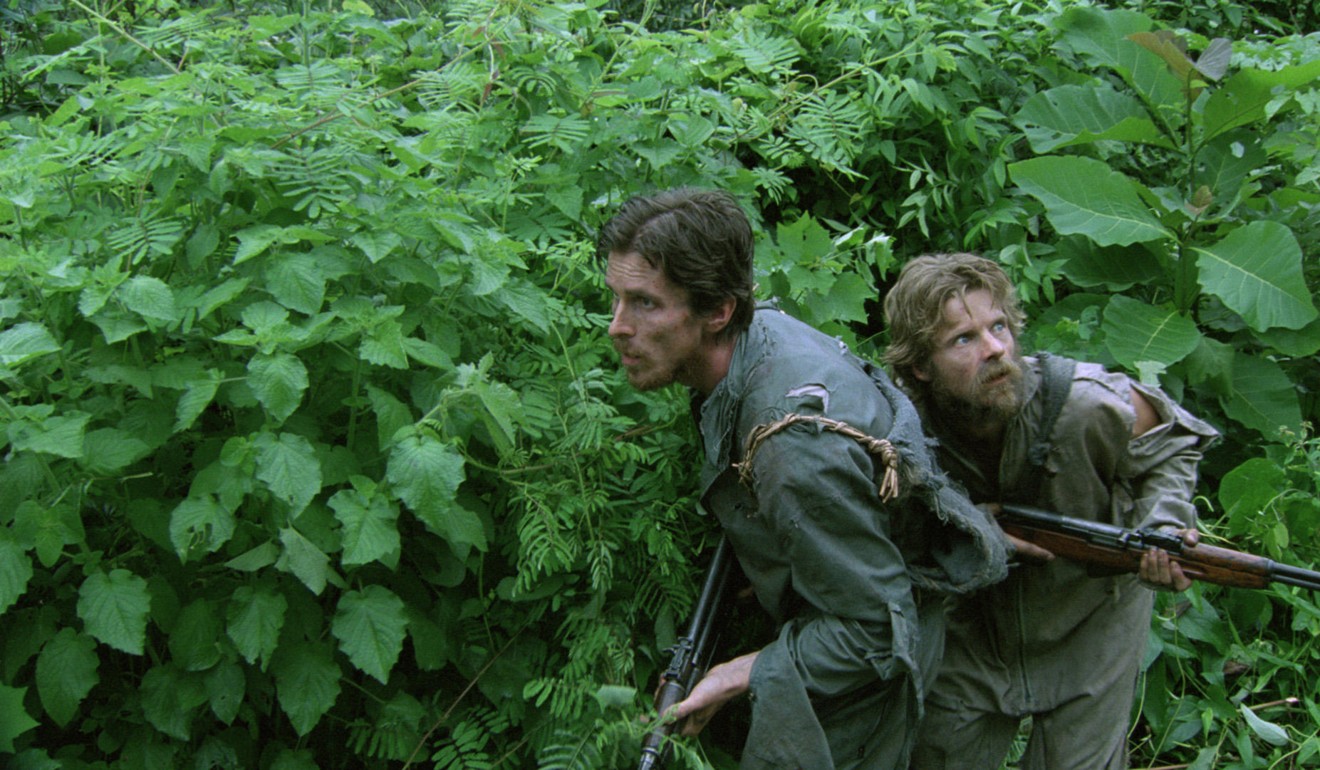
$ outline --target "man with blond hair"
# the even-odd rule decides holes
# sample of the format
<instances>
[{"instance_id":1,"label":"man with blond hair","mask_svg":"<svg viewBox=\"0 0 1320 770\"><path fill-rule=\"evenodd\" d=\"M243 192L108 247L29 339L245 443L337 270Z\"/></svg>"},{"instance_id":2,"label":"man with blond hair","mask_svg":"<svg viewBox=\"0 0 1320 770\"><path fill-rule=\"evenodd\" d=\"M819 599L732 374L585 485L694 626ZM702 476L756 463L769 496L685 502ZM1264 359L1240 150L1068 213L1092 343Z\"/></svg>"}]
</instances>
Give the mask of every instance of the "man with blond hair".
<instances>
[{"instance_id":1,"label":"man with blond hair","mask_svg":"<svg viewBox=\"0 0 1320 770\"><path fill-rule=\"evenodd\" d=\"M1188 544L1196 542L1193 496L1201 452L1218 434L1159 390L1097 365L1046 355L1023 357L1017 345L1024 318L1009 278L997 264L972 254L934 254L908 261L883 304L891 342L884 357L918 408L927 430L936 440L939 464L980 504L1019 503L1052 510L1065 515L1127 527L1162 528L1180 532ZM915 770L995 770L1000 767L1024 718L1032 719L1022 770L1116 770L1125 766L1129 714L1149 627L1154 587L1182 590L1191 582L1163 550L1145 553L1139 575L1091 576L1085 568L1038 549L1019 547L1021 561L1004 581L958 601L952 610L943 664L929 697L911 768Z\"/></svg>"}]
</instances>

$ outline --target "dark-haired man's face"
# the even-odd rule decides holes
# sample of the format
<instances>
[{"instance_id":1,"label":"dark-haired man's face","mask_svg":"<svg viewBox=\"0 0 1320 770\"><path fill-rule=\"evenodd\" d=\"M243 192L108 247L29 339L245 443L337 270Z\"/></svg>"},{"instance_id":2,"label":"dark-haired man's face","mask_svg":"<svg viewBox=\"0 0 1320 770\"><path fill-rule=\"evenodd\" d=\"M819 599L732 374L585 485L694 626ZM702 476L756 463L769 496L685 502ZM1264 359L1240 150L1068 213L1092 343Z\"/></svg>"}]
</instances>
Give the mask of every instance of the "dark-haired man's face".
<instances>
[{"instance_id":1,"label":"dark-haired man's face","mask_svg":"<svg viewBox=\"0 0 1320 770\"><path fill-rule=\"evenodd\" d=\"M916 377L930 386L933 405L945 419L954 416L960 420L973 420L973 426L1004 425L1022 406L1023 367L1012 328L1004 311L995 304L990 291L979 289L960 297L952 297L944 304L942 325L934 340L934 348L926 365L914 368Z\"/></svg>"},{"instance_id":2,"label":"dark-haired man's face","mask_svg":"<svg viewBox=\"0 0 1320 770\"><path fill-rule=\"evenodd\" d=\"M669 281L663 272L635 253L609 255L605 282L613 294L613 317L608 331L630 384L641 390L652 390L677 382L708 392L713 385L709 381L707 320L691 311L686 291Z\"/></svg>"}]
</instances>

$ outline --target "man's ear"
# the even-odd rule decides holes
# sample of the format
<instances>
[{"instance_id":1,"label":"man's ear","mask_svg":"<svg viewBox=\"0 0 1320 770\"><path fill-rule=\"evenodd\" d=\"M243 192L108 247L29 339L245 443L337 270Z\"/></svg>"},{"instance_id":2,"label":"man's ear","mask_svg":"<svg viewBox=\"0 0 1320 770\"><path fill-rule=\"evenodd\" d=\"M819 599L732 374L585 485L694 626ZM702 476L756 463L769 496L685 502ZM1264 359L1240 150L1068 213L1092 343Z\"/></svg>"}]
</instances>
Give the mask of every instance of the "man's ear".
<instances>
[{"instance_id":1,"label":"man's ear","mask_svg":"<svg viewBox=\"0 0 1320 770\"><path fill-rule=\"evenodd\" d=\"M736 299L730 296L725 298L707 314L704 323L705 331L713 336L717 335L725 329L731 321L736 305Z\"/></svg>"},{"instance_id":2,"label":"man's ear","mask_svg":"<svg viewBox=\"0 0 1320 770\"><path fill-rule=\"evenodd\" d=\"M926 367L918 365L913 365L911 369L913 375L918 381L930 383L931 377Z\"/></svg>"}]
</instances>

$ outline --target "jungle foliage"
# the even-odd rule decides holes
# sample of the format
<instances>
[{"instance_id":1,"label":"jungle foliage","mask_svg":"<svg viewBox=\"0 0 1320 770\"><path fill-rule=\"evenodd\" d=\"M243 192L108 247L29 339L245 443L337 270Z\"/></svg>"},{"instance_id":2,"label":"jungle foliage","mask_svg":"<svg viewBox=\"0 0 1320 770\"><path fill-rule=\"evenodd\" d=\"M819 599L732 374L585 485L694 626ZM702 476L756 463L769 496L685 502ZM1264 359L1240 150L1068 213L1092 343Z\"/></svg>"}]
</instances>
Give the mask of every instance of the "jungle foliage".
<instances>
[{"instance_id":1,"label":"jungle foliage","mask_svg":"<svg viewBox=\"0 0 1320 770\"><path fill-rule=\"evenodd\" d=\"M1226 434L1204 465L1204 537L1305 567L1320 560L1320 403L1317 246L1320 242L1320 50L1316 3L1211 3L940 0L728 3L501 0L217 3L0 0L0 621L0 761L13 768L627 767L656 674L693 598L711 525L691 512L696 446L682 393L635 394L620 376L605 333L608 305L591 244L594 230L630 194L681 185L721 187L738 195L757 224L759 285L791 312L874 356L885 343L876 302L905 258L930 250L976 250L1000 261L1021 284L1033 345L1102 362L1164 386ZM1160 600L1132 737L1135 763L1246 768L1320 766L1320 605L1292 588L1251 591L1202 587ZM732 767L739 742L720 732L680 747L678 765Z\"/></svg>"}]
</instances>

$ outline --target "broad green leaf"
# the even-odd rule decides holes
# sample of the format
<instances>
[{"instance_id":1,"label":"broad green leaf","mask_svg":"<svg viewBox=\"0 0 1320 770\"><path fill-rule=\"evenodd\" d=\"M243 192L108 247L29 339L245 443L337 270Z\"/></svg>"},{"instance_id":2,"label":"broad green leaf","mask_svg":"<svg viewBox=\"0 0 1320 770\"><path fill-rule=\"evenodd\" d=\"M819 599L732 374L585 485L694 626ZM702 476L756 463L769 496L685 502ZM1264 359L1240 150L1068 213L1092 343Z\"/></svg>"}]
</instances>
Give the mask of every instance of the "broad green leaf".
<instances>
[{"instance_id":1,"label":"broad green leaf","mask_svg":"<svg viewBox=\"0 0 1320 770\"><path fill-rule=\"evenodd\" d=\"M332 658L332 650L327 644L307 643L283 646L272 667L276 683L277 699L298 735L305 736L314 728L324 714L332 708L339 694L341 671Z\"/></svg>"},{"instance_id":2,"label":"broad green leaf","mask_svg":"<svg viewBox=\"0 0 1320 770\"><path fill-rule=\"evenodd\" d=\"M1297 330L1279 328L1271 329L1257 335L1263 343L1285 355L1295 358L1303 358L1314 355L1320 351L1320 318Z\"/></svg>"},{"instance_id":3,"label":"broad green leaf","mask_svg":"<svg viewBox=\"0 0 1320 770\"><path fill-rule=\"evenodd\" d=\"M203 678L200 674L183 671L172 662L154 667L143 676L139 689L143 713L149 723L159 731L175 739L186 741L190 739L193 719L198 708L208 701Z\"/></svg>"},{"instance_id":4,"label":"broad green leaf","mask_svg":"<svg viewBox=\"0 0 1320 770\"><path fill-rule=\"evenodd\" d=\"M282 423L298 408L309 385L307 368L297 356L287 353L277 353L272 355L256 354L248 362L248 384L269 415L278 423Z\"/></svg>"},{"instance_id":5,"label":"broad green leaf","mask_svg":"<svg viewBox=\"0 0 1320 770\"><path fill-rule=\"evenodd\" d=\"M237 521L232 512L210 495L184 498L171 512L169 528L171 543L180 559L185 562L195 557L217 551L233 537Z\"/></svg>"},{"instance_id":6,"label":"broad green leaf","mask_svg":"<svg viewBox=\"0 0 1320 770\"><path fill-rule=\"evenodd\" d=\"M1211 94L1202 113L1203 142L1228 131L1265 119L1267 105L1284 93L1300 89L1320 78L1320 59L1274 71L1250 68L1239 70Z\"/></svg>"},{"instance_id":7,"label":"broad green leaf","mask_svg":"<svg viewBox=\"0 0 1320 770\"><path fill-rule=\"evenodd\" d=\"M310 442L302 436L285 432L276 437L270 433L261 433L254 443L257 464L256 477L265 483L275 496L289 504L294 514L303 510L322 487L322 475L320 463Z\"/></svg>"},{"instance_id":8,"label":"broad green leaf","mask_svg":"<svg viewBox=\"0 0 1320 770\"><path fill-rule=\"evenodd\" d=\"M1099 161L1084 157L1061 156L1036 158L1009 165L1009 170L1014 182L1043 203L1049 220L1061 234L1085 235L1101 246L1126 245L1172 237L1141 200L1135 182Z\"/></svg>"},{"instance_id":9,"label":"broad green leaf","mask_svg":"<svg viewBox=\"0 0 1320 770\"><path fill-rule=\"evenodd\" d=\"M320 595L329 579L330 574L329 557L314 544L294 528L288 527L280 530L280 539L284 549L276 564L277 568L295 575L313 594Z\"/></svg>"},{"instance_id":10,"label":"broad green leaf","mask_svg":"<svg viewBox=\"0 0 1320 770\"><path fill-rule=\"evenodd\" d=\"M66 545L83 545L86 540L86 533L77 507L62 502L54 505L43 505L33 500L24 500L14 511L14 532L20 543L29 544L35 548L39 562L46 568L54 566L61 556Z\"/></svg>"},{"instance_id":11,"label":"broad green leaf","mask_svg":"<svg viewBox=\"0 0 1320 770\"><path fill-rule=\"evenodd\" d=\"M197 419L213 401L218 390L223 374L217 369L209 369L206 378L189 382L177 402L173 430L177 432L189 429Z\"/></svg>"},{"instance_id":12,"label":"broad green leaf","mask_svg":"<svg viewBox=\"0 0 1320 770\"><path fill-rule=\"evenodd\" d=\"M206 673L204 684L211 709L219 721L227 725L232 724L244 702L246 691L246 678L243 667L230 660L225 660Z\"/></svg>"},{"instance_id":13,"label":"broad green leaf","mask_svg":"<svg viewBox=\"0 0 1320 770\"><path fill-rule=\"evenodd\" d=\"M340 642L340 648L357 668L384 684L388 681L390 671L396 663L402 647L407 625L403 600L387 589L378 585L369 585L361 591L349 591L341 596L332 625L332 633Z\"/></svg>"},{"instance_id":14,"label":"broad green leaf","mask_svg":"<svg viewBox=\"0 0 1320 770\"><path fill-rule=\"evenodd\" d=\"M151 599L146 581L125 569L114 569L109 572L94 572L80 586L76 614L84 621L84 630L101 642L113 648L135 655L143 654L147 622Z\"/></svg>"},{"instance_id":15,"label":"broad green leaf","mask_svg":"<svg viewBox=\"0 0 1320 770\"><path fill-rule=\"evenodd\" d=\"M1276 746L1287 746L1290 742L1288 732L1283 728L1258 716L1246 703L1240 703L1239 710L1255 735L1267 743Z\"/></svg>"},{"instance_id":16,"label":"broad green leaf","mask_svg":"<svg viewBox=\"0 0 1320 770\"><path fill-rule=\"evenodd\" d=\"M1260 331L1275 327L1299 329L1317 318L1317 312L1302 269L1302 250L1291 230L1278 222L1260 220L1237 229L1211 247L1193 247L1198 256L1197 262L1204 291L1220 298L1226 306L1239 313L1251 328Z\"/></svg>"},{"instance_id":17,"label":"broad green leaf","mask_svg":"<svg viewBox=\"0 0 1320 770\"><path fill-rule=\"evenodd\" d=\"M307 315L313 315L320 311L325 296L326 280L315 257L307 253L279 254L267 260L266 287L281 305Z\"/></svg>"},{"instance_id":18,"label":"broad green leaf","mask_svg":"<svg viewBox=\"0 0 1320 770\"><path fill-rule=\"evenodd\" d=\"M150 446L132 434L116 428L103 428L87 432L84 437L83 464L87 471L96 476L109 477L146 456L151 450Z\"/></svg>"},{"instance_id":19,"label":"broad green leaf","mask_svg":"<svg viewBox=\"0 0 1320 770\"><path fill-rule=\"evenodd\" d=\"M250 278L230 278L208 290L197 299L195 303L198 321L203 320L217 309L226 305L242 294L250 282Z\"/></svg>"},{"instance_id":20,"label":"broad green leaf","mask_svg":"<svg viewBox=\"0 0 1320 770\"><path fill-rule=\"evenodd\" d=\"M1218 487L1218 497L1225 514L1234 519L1257 517L1286 487L1286 477L1284 471L1273 461L1258 457L1245 461L1223 476Z\"/></svg>"},{"instance_id":21,"label":"broad green leaf","mask_svg":"<svg viewBox=\"0 0 1320 770\"><path fill-rule=\"evenodd\" d=\"M0 533L0 617L25 593L28 584L34 573L31 559L23 548L15 541L7 528L1 528Z\"/></svg>"},{"instance_id":22,"label":"broad green leaf","mask_svg":"<svg viewBox=\"0 0 1320 770\"><path fill-rule=\"evenodd\" d=\"M399 369L408 369L408 357L401 328L397 321L388 320L374 326L364 335L360 344L359 353L362 359L374 364Z\"/></svg>"},{"instance_id":23,"label":"broad green leaf","mask_svg":"<svg viewBox=\"0 0 1320 770\"><path fill-rule=\"evenodd\" d=\"M66 727L76 714L79 706L99 681L98 669L99 661L94 640L70 628L64 628L43 647L36 664L36 682L43 707L52 720L61 727Z\"/></svg>"},{"instance_id":24,"label":"broad green leaf","mask_svg":"<svg viewBox=\"0 0 1320 770\"><path fill-rule=\"evenodd\" d=\"M168 644L172 661L187 671L204 671L216 665L221 659L220 637L222 631L218 608L210 601L204 598L199 598L184 607L175 621L169 635Z\"/></svg>"},{"instance_id":25,"label":"broad green leaf","mask_svg":"<svg viewBox=\"0 0 1320 770\"><path fill-rule=\"evenodd\" d=\"M1149 144L1169 148L1176 147L1156 126L1145 109L1135 97L1108 88L1096 86L1066 85L1035 94L1025 104L1014 120L1022 127L1036 153L1047 153L1059 148L1108 140Z\"/></svg>"},{"instance_id":26,"label":"broad green leaf","mask_svg":"<svg viewBox=\"0 0 1320 770\"><path fill-rule=\"evenodd\" d=\"M1070 235L1059 242L1059 253L1066 261L1062 269L1063 274L1072 282L1083 287L1102 287L1111 291L1122 291L1135 285L1154 282L1164 275L1160 260L1142 245L1099 247L1090 239Z\"/></svg>"},{"instance_id":27,"label":"broad green leaf","mask_svg":"<svg viewBox=\"0 0 1320 770\"><path fill-rule=\"evenodd\" d=\"M284 234L284 229L274 225L261 224L238 231L234 235L240 242L233 259L233 264L237 265L259 255L275 242L289 243L296 242L296 238L290 239Z\"/></svg>"},{"instance_id":28,"label":"broad green leaf","mask_svg":"<svg viewBox=\"0 0 1320 770\"><path fill-rule=\"evenodd\" d=\"M13 688L0 683L0 752L14 753L15 749L14 739L39 725L27 712L23 703L28 688Z\"/></svg>"},{"instance_id":29,"label":"broad green leaf","mask_svg":"<svg viewBox=\"0 0 1320 770\"><path fill-rule=\"evenodd\" d=\"M62 415L50 416L35 422L25 420L12 422L8 426L9 439L14 450L24 450L74 459L82 458L84 451L84 432L91 415L79 412L71 412Z\"/></svg>"},{"instance_id":30,"label":"broad green leaf","mask_svg":"<svg viewBox=\"0 0 1320 770\"><path fill-rule=\"evenodd\" d=\"M254 572L276 563L280 554L280 549L273 542L267 541L224 563L227 568L245 572Z\"/></svg>"},{"instance_id":31,"label":"broad green leaf","mask_svg":"<svg viewBox=\"0 0 1320 770\"><path fill-rule=\"evenodd\" d=\"M259 662L260 670L265 671L277 647L288 604L287 599L283 595L264 585L251 586L241 586L233 592L226 609L226 633L245 660L250 664Z\"/></svg>"},{"instance_id":32,"label":"broad green leaf","mask_svg":"<svg viewBox=\"0 0 1320 770\"><path fill-rule=\"evenodd\" d=\"M1226 400L1221 398L1221 404L1228 416L1242 424L1255 429L1271 440L1281 440L1281 428L1299 434L1302 418L1296 386L1278 364L1270 359L1238 353L1235 357L1233 369L1233 396Z\"/></svg>"},{"instance_id":33,"label":"broad green leaf","mask_svg":"<svg viewBox=\"0 0 1320 770\"><path fill-rule=\"evenodd\" d=\"M1181 107L1183 103L1182 84L1169 70L1164 60L1132 41L1129 36L1151 30L1153 23L1149 17L1136 11L1120 10L1106 10L1090 7L1072 6L1054 21L1063 33L1061 40L1092 63L1111 68L1151 104L1168 109Z\"/></svg>"},{"instance_id":34,"label":"broad green leaf","mask_svg":"<svg viewBox=\"0 0 1320 770\"><path fill-rule=\"evenodd\" d=\"M378 445L382 450L391 445L393 436L401 429L415 422L416 418L409 407L389 393L369 384L366 389L377 423Z\"/></svg>"},{"instance_id":35,"label":"broad green leaf","mask_svg":"<svg viewBox=\"0 0 1320 770\"><path fill-rule=\"evenodd\" d=\"M389 230L363 231L355 233L350 239L351 243L361 249L371 263L375 264L401 245L403 239L396 233Z\"/></svg>"},{"instance_id":36,"label":"broad green leaf","mask_svg":"<svg viewBox=\"0 0 1320 770\"><path fill-rule=\"evenodd\" d=\"M328 501L342 527L343 548L340 562L346 566L364 564L377 560L384 560L391 554L398 552L401 546L399 533L396 523L399 512L396 506L385 496L373 488L364 490L348 489L339 491Z\"/></svg>"},{"instance_id":37,"label":"broad green leaf","mask_svg":"<svg viewBox=\"0 0 1320 770\"><path fill-rule=\"evenodd\" d=\"M476 546L485 549L484 533L477 518L454 503L457 490L464 478L464 458L450 445L440 441L426 432L415 429L405 429L397 439L387 464L386 477L396 493L429 530L450 542L455 547Z\"/></svg>"},{"instance_id":38,"label":"broad green leaf","mask_svg":"<svg viewBox=\"0 0 1320 770\"><path fill-rule=\"evenodd\" d=\"M28 360L59 351L61 347L43 324L31 322L24 322L13 326L0 333L0 369L16 366Z\"/></svg>"},{"instance_id":39,"label":"broad green leaf","mask_svg":"<svg viewBox=\"0 0 1320 770\"><path fill-rule=\"evenodd\" d=\"M178 318L174 295L169 286L159 279L148 276L134 276L126 281L117 288L116 294L127 309L149 320L164 323L170 323Z\"/></svg>"},{"instance_id":40,"label":"broad green leaf","mask_svg":"<svg viewBox=\"0 0 1320 770\"><path fill-rule=\"evenodd\" d=\"M1105 344L1116 360L1124 366L1136 370L1144 363L1153 362L1167 367L1190 355L1198 346L1201 334L1195 322L1170 307L1153 307L1137 300L1121 295L1112 297L1104 313L1102 328L1105 334Z\"/></svg>"},{"instance_id":41,"label":"broad green leaf","mask_svg":"<svg viewBox=\"0 0 1320 770\"><path fill-rule=\"evenodd\" d=\"M785 270L794 265L815 265L818 260L832 253L835 247L828 231L811 216L805 215L790 223L780 223L776 228L776 242L780 256L775 266Z\"/></svg>"}]
</instances>

